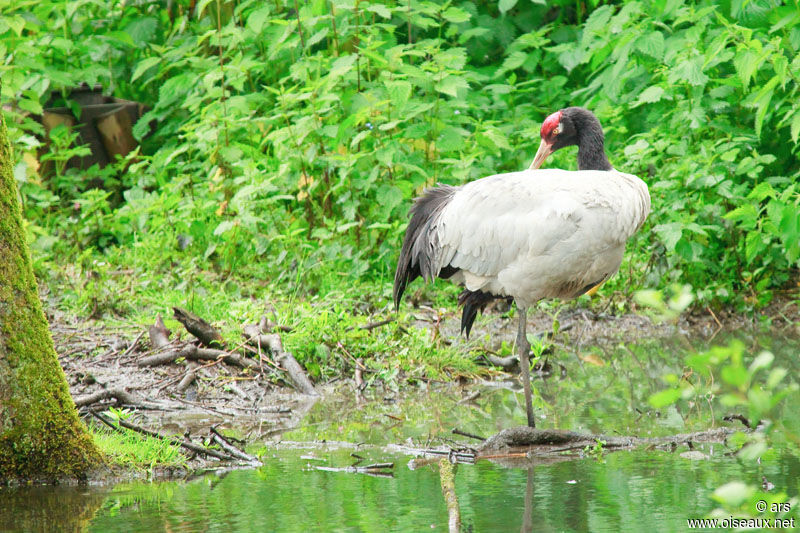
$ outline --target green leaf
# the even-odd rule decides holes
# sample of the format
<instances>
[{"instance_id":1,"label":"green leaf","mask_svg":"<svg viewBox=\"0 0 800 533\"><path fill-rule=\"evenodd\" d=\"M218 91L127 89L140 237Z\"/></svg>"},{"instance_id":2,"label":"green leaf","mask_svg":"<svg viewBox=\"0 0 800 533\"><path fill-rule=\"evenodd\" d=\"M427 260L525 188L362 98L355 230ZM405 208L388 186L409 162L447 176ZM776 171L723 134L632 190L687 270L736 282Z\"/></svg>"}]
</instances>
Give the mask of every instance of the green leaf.
<instances>
[{"instance_id":1,"label":"green leaf","mask_svg":"<svg viewBox=\"0 0 800 533\"><path fill-rule=\"evenodd\" d=\"M720 503L728 505L732 507L738 507L747 500L754 491L753 488L740 481L733 481L722 486L716 489L713 494L713 499Z\"/></svg>"},{"instance_id":2,"label":"green leaf","mask_svg":"<svg viewBox=\"0 0 800 533\"><path fill-rule=\"evenodd\" d=\"M490 32L488 28L476 27L475 28L471 28L459 34L459 44L463 44L472 38L482 37Z\"/></svg>"},{"instance_id":3,"label":"green leaf","mask_svg":"<svg viewBox=\"0 0 800 533\"><path fill-rule=\"evenodd\" d=\"M800 138L800 109L795 112L795 113L792 119L790 130L790 135L792 140L796 145L798 142L798 138Z\"/></svg>"},{"instance_id":4,"label":"green leaf","mask_svg":"<svg viewBox=\"0 0 800 533\"><path fill-rule=\"evenodd\" d=\"M644 103L653 103L657 102L661 100L665 92L663 88L659 86L652 86L647 88L641 92L637 101L634 105L635 107Z\"/></svg>"},{"instance_id":5,"label":"green leaf","mask_svg":"<svg viewBox=\"0 0 800 533\"><path fill-rule=\"evenodd\" d=\"M22 16L18 15L4 17L4 21L7 26L14 31L19 38L25 26L25 20Z\"/></svg>"},{"instance_id":6,"label":"green leaf","mask_svg":"<svg viewBox=\"0 0 800 533\"><path fill-rule=\"evenodd\" d=\"M662 33L658 31L654 31L643 35L636 40L635 46L639 51L656 59L660 60L664 57L665 43L664 38Z\"/></svg>"},{"instance_id":7,"label":"green leaf","mask_svg":"<svg viewBox=\"0 0 800 533\"><path fill-rule=\"evenodd\" d=\"M17 101L17 105L22 109L31 113L35 115L41 115L43 111L42 106L38 99L26 98L21 98Z\"/></svg>"},{"instance_id":8,"label":"green leaf","mask_svg":"<svg viewBox=\"0 0 800 533\"><path fill-rule=\"evenodd\" d=\"M235 226L234 221L229 220L225 220L220 223L215 229L213 233L216 237L217 236L221 235L228 231Z\"/></svg>"},{"instance_id":9,"label":"green leaf","mask_svg":"<svg viewBox=\"0 0 800 533\"><path fill-rule=\"evenodd\" d=\"M517 50L511 53L504 61L501 67L498 71L498 75L501 75L505 72L509 70L513 70L520 67L524 63L528 56L528 54L522 51Z\"/></svg>"},{"instance_id":10,"label":"green leaf","mask_svg":"<svg viewBox=\"0 0 800 533\"><path fill-rule=\"evenodd\" d=\"M314 34L307 40L306 45L306 49L311 47L322 40L328 33L328 29L327 27L320 30Z\"/></svg>"},{"instance_id":11,"label":"green leaf","mask_svg":"<svg viewBox=\"0 0 800 533\"><path fill-rule=\"evenodd\" d=\"M269 18L271 10L270 8L265 6L254 11L250 14L247 20L247 27L257 34L261 32Z\"/></svg>"},{"instance_id":12,"label":"green leaf","mask_svg":"<svg viewBox=\"0 0 800 533\"><path fill-rule=\"evenodd\" d=\"M774 368L770 373L766 381L766 385L768 389L772 389L780 383L788 373L787 369L781 368Z\"/></svg>"},{"instance_id":13,"label":"green leaf","mask_svg":"<svg viewBox=\"0 0 800 533\"><path fill-rule=\"evenodd\" d=\"M471 17L470 13L462 9L455 7L450 7L442 13L442 17L449 22L454 23L462 23L468 21Z\"/></svg>"},{"instance_id":14,"label":"green leaf","mask_svg":"<svg viewBox=\"0 0 800 533\"><path fill-rule=\"evenodd\" d=\"M747 196L748 199L753 199L759 202L763 200L768 197L774 197L776 193L774 189L770 183L766 182L762 182L757 185L753 189Z\"/></svg>"},{"instance_id":15,"label":"green leaf","mask_svg":"<svg viewBox=\"0 0 800 533\"><path fill-rule=\"evenodd\" d=\"M729 220L742 222L745 227L754 227L758 218L758 213L754 205L750 204L747 204L740 206L725 214L724 217Z\"/></svg>"},{"instance_id":16,"label":"green leaf","mask_svg":"<svg viewBox=\"0 0 800 533\"><path fill-rule=\"evenodd\" d=\"M662 408L671 405L681 398L682 393L681 389L666 389L653 394L649 397L648 402L655 408Z\"/></svg>"},{"instance_id":17,"label":"green leaf","mask_svg":"<svg viewBox=\"0 0 800 533\"><path fill-rule=\"evenodd\" d=\"M445 78L435 85L435 89L440 92L457 98L459 89L469 89L469 85L466 79L462 77L454 75L447 75Z\"/></svg>"},{"instance_id":18,"label":"green leaf","mask_svg":"<svg viewBox=\"0 0 800 533\"><path fill-rule=\"evenodd\" d=\"M411 96L412 87L411 83L404 81L387 81L385 84L388 94L393 106L397 108L403 108L409 100Z\"/></svg>"},{"instance_id":19,"label":"green leaf","mask_svg":"<svg viewBox=\"0 0 800 533\"><path fill-rule=\"evenodd\" d=\"M351 70L357 58L357 54L351 54L337 58L332 65L327 76L331 81L342 76Z\"/></svg>"},{"instance_id":20,"label":"green leaf","mask_svg":"<svg viewBox=\"0 0 800 533\"><path fill-rule=\"evenodd\" d=\"M513 8L514 8L518 0L500 0L498 6L499 9L502 14L506 13Z\"/></svg>"},{"instance_id":21,"label":"green leaf","mask_svg":"<svg viewBox=\"0 0 800 533\"><path fill-rule=\"evenodd\" d=\"M748 380L748 371L743 367L730 365L722 368L721 373L722 379L729 384L737 388L745 385Z\"/></svg>"},{"instance_id":22,"label":"green leaf","mask_svg":"<svg viewBox=\"0 0 800 533\"><path fill-rule=\"evenodd\" d=\"M387 19L391 19L392 15L391 11L383 4L378 3L367 6L366 10L375 13L381 17Z\"/></svg>"},{"instance_id":23,"label":"green leaf","mask_svg":"<svg viewBox=\"0 0 800 533\"><path fill-rule=\"evenodd\" d=\"M763 252L766 246L764 236L759 232L754 230L748 233L745 239L745 258L748 264L752 264L754 259L761 253Z\"/></svg>"},{"instance_id":24,"label":"green leaf","mask_svg":"<svg viewBox=\"0 0 800 533\"><path fill-rule=\"evenodd\" d=\"M643 290L636 291L634 295L634 299L638 304L655 309L663 309L665 306L663 298L663 294L661 291L652 289L641 289Z\"/></svg>"},{"instance_id":25,"label":"green leaf","mask_svg":"<svg viewBox=\"0 0 800 533\"><path fill-rule=\"evenodd\" d=\"M183 98L192 88L196 87L197 80L192 74L181 74L168 79L161 86L159 90L159 106L163 106L168 105L176 100Z\"/></svg>"},{"instance_id":26,"label":"green leaf","mask_svg":"<svg viewBox=\"0 0 800 533\"><path fill-rule=\"evenodd\" d=\"M709 80L708 76L703 72L702 65L703 57L697 57L690 60L686 60L678 64L670 73L668 77L671 83L685 82L693 86L704 86Z\"/></svg>"},{"instance_id":27,"label":"green leaf","mask_svg":"<svg viewBox=\"0 0 800 533\"><path fill-rule=\"evenodd\" d=\"M582 45L587 45L597 33L607 28L610 18L613 13L613 8L607 4L594 10L586 21L584 25L581 41Z\"/></svg>"},{"instance_id":28,"label":"green leaf","mask_svg":"<svg viewBox=\"0 0 800 533\"><path fill-rule=\"evenodd\" d=\"M748 48L748 50L738 51L733 60L734 66L745 90L748 86L751 78L760 65L761 61L758 55Z\"/></svg>"},{"instance_id":29,"label":"green leaf","mask_svg":"<svg viewBox=\"0 0 800 533\"><path fill-rule=\"evenodd\" d=\"M653 230L662 240L666 248L670 251L674 250L676 244L682 235L682 223L674 222L672 223L667 223L658 225L653 228Z\"/></svg>"},{"instance_id":30,"label":"green leaf","mask_svg":"<svg viewBox=\"0 0 800 533\"><path fill-rule=\"evenodd\" d=\"M755 358L749 367L749 371L753 373L763 368L767 368L771 365L774 360L774 356L771 352L763 351Z\"/></svg>"},{"instance_id":31,"label":"green leaf","mask_svg":"<svg viewBox=\"0 0 800 533\"><path fill-rule=\"evenodd\" d=\"M137 79L146 71L150 68L156 65L161 61L162 57L148 57L139 62L133 72L131 76L131 83Z\"/></svg>"},{"instance_id":32,"label":"green leaf","mask_svg":"<svg viewBox=\"0 0 800 533\"><path fill-rule=\"evenodd\" d=\"M125 28L125 32L129 34L131 38L134 42L139 43L143 46L153 41L158 27L158 21L155 17L149 16L140 17L140 16L132 20Z\"/></svg>"},{"instance_id":33,"label":"green leaf","mask_svg":"<svg viewBox=\"0 0 800 533\"><path fill-rule=\"evenodd\" d=\"M493 127L488 127L479 134L479 142L484 145L488 143L480 141L488 140L489 146L499 151L500 149L510 150L511 146L505 134L497 128Z\"/></svg>"},{"instance_id":34,"label":"green leaf","mask_svg":"<svg viewBox=\"0 0 800 533\"><path fill-rule=\"evenodd\" d=\"M441 131L435 145L441 152L456 151L462 148L464 144L464 137L469 134L467 131L457 127L448 126Z\"/></svg>"}]
</instances>

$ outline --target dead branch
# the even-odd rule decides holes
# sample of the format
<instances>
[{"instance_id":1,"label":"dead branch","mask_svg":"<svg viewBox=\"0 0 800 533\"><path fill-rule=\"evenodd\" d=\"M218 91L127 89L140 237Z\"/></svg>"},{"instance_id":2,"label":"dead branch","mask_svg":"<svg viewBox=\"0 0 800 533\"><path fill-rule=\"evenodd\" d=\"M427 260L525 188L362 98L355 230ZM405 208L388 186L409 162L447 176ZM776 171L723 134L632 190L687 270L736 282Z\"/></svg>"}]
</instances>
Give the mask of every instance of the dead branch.
<instances>
[{"instance_id":1,"label":"dead branch","mask_svg":"<svg viewBox=\"0 0 800 533\"><path fill-rule=\"evenodd\" d=\"M561 453L567 450L584 448L586 446L592 446L601 440L603 448L630 448L642 445L661 446L675 446L681 444L696 442L722 442L734 431L728 428L721 428L693 433L651 438L643 438L632 436L619 437L594 434L586 434L563 430L530 428L526 426L519 426L504 430L486 440L479 449L482 452L499 450L518 447L536 447L535 451L539 453Z\"/></svg>"},{"instance_id":2,"label":"dead branch","mask_svg":"<svg viewBox=\"0 0 800 533\"><path fill-rule=\"evenodd\" d=\"M258 369L258 363L253 360L237 354L222 350L210 348L205 348L195 347L194 351L186 356L187 359L196 360L215 360L221 358L225 363L235 365L244 368Z\"/></svg>"},{"instance_id":3,"label":"dead branch","mask_svg":"<svg viewBox=\"0 0 800 533\"><path fill-rule=\"evenodd\" d=\"M178 321L194 336L205 346L218 348L223 346L222 337L218 330L213 326L200 317L188 311L178 307L173 307L174 314L174 318Z\"/></svg>"},{"instance_id":4,"label":"dead branch","mask_svg":"<svg viewBox=\"0 0 800 533\"><path fill-rule=\"evenodd\" d=\"M461 524L459 505L455 489L455 467L446 457L439 460L440 482L443 495L448 511L448 524L450 533L459 533Z\"/></svg>"},{"instance_id":5,"label":"dead branch","mask_svg":"<svg viewBox=\"0 0 800 533\"><path fill-rule=\"evenodd\" d=\"M483 441L487 440L486 439L486 438L473 434L463 431L457 428L452 429L453 434L459 435L478 440Z\"/></svg>"},{"instance_id":6,"label":"dead branch","mask_svg":"<svg viewBox=\"0 0 800 533\"><path fill-rule=\"evenodd\" d=\"M77 408L84 407L108 399L115 399L118 405L126 405L148 409L160 409L162 406L152 403L138 400L132 395L123 389L119 388L111 388L102 390L86 396L73 399Z\"/></svg>"},{"instance_id":7,"label":"dead branch","mask_svg":"<svg viewBox=\"0 0 800 533\"><path fill-rule=\"evenodd\" d=\"M302 393L315 396L319 394L316 390L313 384L307 376L305 371L290 352L284 351L281 339L278 334L263 334L260 323L259 325L246 325L244 328L244 334L247 340L252 344L261 349L266 349L270 351L275 359L289 375L292 384Z\"/></svg>"},{"instance_id":8,"label":"dead branch","mask_svg":"<svg viewBox=\"0 0 800 533\"><path fill-rule=\"evenodd\" d=\"M145 435L167 441L174 445L180 446L195 453L213 457L223 460L231 460L236 458L233 456L224 454L215 450L189 442L181 440L176 437L168 437L154 431L149 430L131 423L125 420L117 419L118 425ZM120 431L119 427L108 420L103 416L96 412L92 411L92 415L111 428Z\"/></svg>"},{"instance_id":9,"label":"dead branch","mask_svg":"<svg viewBox=\"0 0 800 533\"><path fill-rule=\"evenodd\" d=\"M144 335L144 331L140 331L134 340L120 356L122 358L126 357L132 353L136 348L140 339Z\"/></svg>"},{"instance_id":10,"label":"dead branch","mask_svg":"<svg viewBox=\"0 0 800 533\"><path fill-rule=\"evenodd\" d=\"M360 466L337 467L315 466L315 470L334 472L354 473L370 475L376 477L393 477L393 473L385 471L394 469L394 463L377 463L372 465Z\"/></svg>"},{"instance_id":11,"label":"dead branch","mask_svg":"<svg viewBox=\"0 0 800 533\"><path fill-rule=\"evenodd\" d=\"M477 390L468 396L462 399L457 402L460 406L460 404L464 404L472 402L478 398L481 394L481 390Z\"/></svg>"},{"instance_id":12,"label":"dead branch","mask_svg":"<svg viewBox=\"0 0 800 533\"><path fill-rule=\"evenodd\" d=\"M358 329L369 331L376 328L389 324L395 321L394 317L373 322L369 323L358 326ZM356 328L354 326L350 326L344 331L351 331Z\"/></svg>"},{"instance_id":13,"label":"dead branch","mask_svg":"<svg viewBox=\"0 0 800 533\"><path fill-rule=\"evenodd\" d=\"M185 392L189 387L196 379L196 370L200 366L197 362L189 361L186 368L186 372L184 376L177 386L176 390L181 393Z\"/></svg>"},{"instance_id":14,"label":"dead branch","mask_svg":"<svg viewBox=\"0 0 800 533\"><path fill-rule=\"evenodd\" d=\"M263 464L259 459L240 450L228 442L226 438L222 435L212 426L210 430L212 434L212 440L222 448L227 453L242 460L247 461L255 466L260 466Z\"/></svg>"},{"instance_id":15,"label":"dead branch","mask_svg":"<svg viewBox=\"0 0 800 533\"><path fill-rule=\"evenodd\" d=\"M504 370L511 373L517 373L519 370L519 360L517 356L513 355L505 357L499 357L489 353L482 354L483 356L488 362L494 366L500 367Z\"/></svg>"},{"instance_id":16,"label":"dead branch","mask_svg":"<svg viewBox=\"0 0 800 533\"><path fill-rule=\"evenodd\" d=\"M171 363L180 358L190 359L197 349L195 345L187 343L175 343L171 349L140 359L137 363L139 367L157 366ZM167 344L159 347L163 349L170 345L168 341Z\"/></svg>"}]
</instances>

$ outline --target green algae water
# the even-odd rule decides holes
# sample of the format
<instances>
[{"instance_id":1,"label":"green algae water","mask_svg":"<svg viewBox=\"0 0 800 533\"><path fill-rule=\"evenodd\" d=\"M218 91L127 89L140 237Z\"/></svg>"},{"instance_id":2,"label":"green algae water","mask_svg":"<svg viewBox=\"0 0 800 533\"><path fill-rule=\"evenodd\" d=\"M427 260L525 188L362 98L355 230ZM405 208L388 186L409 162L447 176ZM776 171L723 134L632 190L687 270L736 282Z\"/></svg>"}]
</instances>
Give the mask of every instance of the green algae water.
<instances>
[{"instance_id":1,"label":"green algae water","mask_svg":"<svg viewBox=\"0 0 800 533\"><path fill-rule=\"evenodd\" d=\"M332 397L318 403L297 428L283 435L284 443L271 443L261 450L264 466L258 469L211 472L189 481L122 483L112 487L28 487L0 490L0 531L95 531L99 532L176 531L447 531L449 515L436 462L421 465L388 444L412 443L419 446L449 438L452 427L485 436L525 421L521 393L495 384L463 390L456 387L422 388L409 394L379 394L358 404L352 395ZM757 459L735 455L732 443L705 444L668 450L644 448L605 453L588 449L577 458L554 457L535 462L492 460L456 465L455 488L462 531L692 531L692 520L715 516L730 520L751 503L712 498L716 490L738 483L764 490L764 504L780 501L791 510L778 516L795 517L800 483L798 392L792 391L775 412L779 430L771 432L769 446ZM715 398L657 409L647 403L650 395L665 388L664 373L685 371L682 361L687 351L681 341L654 341L617 344L559 361L567 371L535 382L541 426L615 435L659 436L708 429L712 418L718 426L729 408ZM749 340L750 354L766 347L776 354L775 362L794 376L798 375L797 341ZM362 464L393 462L395 467L378 475L340 471L360 460Z\"/></svg>"}]
</instances>

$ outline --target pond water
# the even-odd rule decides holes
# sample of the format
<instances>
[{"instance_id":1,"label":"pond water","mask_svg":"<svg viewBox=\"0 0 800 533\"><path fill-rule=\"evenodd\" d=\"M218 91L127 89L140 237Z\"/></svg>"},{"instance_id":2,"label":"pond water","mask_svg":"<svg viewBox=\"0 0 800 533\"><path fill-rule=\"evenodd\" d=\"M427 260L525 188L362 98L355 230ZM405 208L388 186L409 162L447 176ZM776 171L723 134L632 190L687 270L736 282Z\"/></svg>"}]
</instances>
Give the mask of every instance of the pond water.
<instances>
[{"instance_id":1,"label":"pond water","mask_svg":"<svg viewBox=\"0 0 800 533\"><path fill-rule=\"evenodd\" d=\"M437 462L409 468L411 458L386 445L394 443L441 444L453 427L484 436L525 421L522 394L497 385L465 388L424 385L412 393L397 394L388 389L359 404L350 394L320 401L298 427L263 449L263 468L209 473L189 481L122 483L112 487L37 487L0 490L0 531L87 531L110 532L163 531L448 531L448 516ZM688 531L687 519L707 517L719 504L710 497L716 488L735 480L759 487L765 479L779 491L796 498L800 490L800 417L796 416L800 394L794 391L777 411L780 429L771 434L772 449L757 462L729 454L733 447L718 443L694 447L707 456L697 461L680 455L686 448L674 450L642 449L534 463L521 461L512 465L485 460L455 466L455 489L463 531ZM718 426L727 410L716 398L700 402L681 413L673 407L657 410L648 406L647 397L666 387L660 376L669 371L680 375L688 348L681 339L614 344L562 357L566 374L535 382L541 426L615 435L664 435L708 429L711 419ZM776 353L775 365L788 369L790 376L798 376L798 341L748 338L749 358L765 347ZM362 458L362 464L394 462L390 477L318 469L347 467L355 463L354 453Z\"/></svg>"}]
</instances>

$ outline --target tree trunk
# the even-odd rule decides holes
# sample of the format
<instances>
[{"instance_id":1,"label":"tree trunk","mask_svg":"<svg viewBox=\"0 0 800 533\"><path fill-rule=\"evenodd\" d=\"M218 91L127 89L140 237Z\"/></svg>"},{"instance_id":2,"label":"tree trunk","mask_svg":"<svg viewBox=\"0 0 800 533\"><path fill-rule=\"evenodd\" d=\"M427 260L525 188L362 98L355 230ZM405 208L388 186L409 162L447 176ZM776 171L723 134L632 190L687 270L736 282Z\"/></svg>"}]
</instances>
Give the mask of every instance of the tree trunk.
<instances>
[{"instance_id":1,"label":"tree trunk","mask_svg":"<svg viewBox=\"0 0 800 533\"><path fill-rule=\"evenodd\" d=\"M5 124L0 111L0 483L15 480L35 480L84 479L102 459L90 435L78 417L64 374L58 362L48 324L43 312L22 224L21 208L12 169L12 155Z\"/></svg>"}]
</instances>

